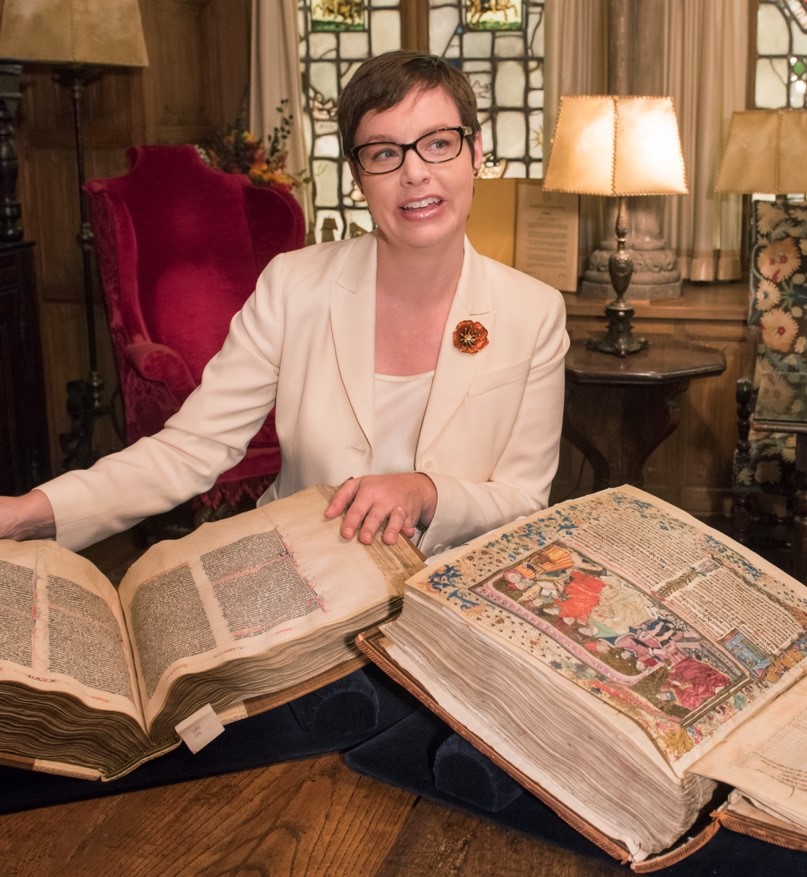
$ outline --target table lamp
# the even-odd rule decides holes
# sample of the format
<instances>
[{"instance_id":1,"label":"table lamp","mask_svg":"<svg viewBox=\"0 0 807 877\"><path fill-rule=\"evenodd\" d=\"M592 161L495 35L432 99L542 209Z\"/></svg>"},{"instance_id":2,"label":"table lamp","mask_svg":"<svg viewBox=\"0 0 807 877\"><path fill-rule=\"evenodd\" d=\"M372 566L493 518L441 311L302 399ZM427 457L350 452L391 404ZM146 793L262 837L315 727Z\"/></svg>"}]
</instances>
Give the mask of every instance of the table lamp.
<instances>
[{"instance_id":1,"label":"table lamp","mask_svg":"<svg viewBox=\"0 0 807 877\"><path fill-rule=\"evenodd\" d=\"M733 113L714 191L720 193L749 194L774 194L777 200L785 200L787 193L804 194L807 190L807 160L804 155L807 142L807 110L782 108L740 111Z\"/></svg>"},{"instance_id":2,"label":"table lamp","mask_svg":"<svg viewBox=\"0 0 807 877\"><path fill-rule=\"evenodd\" d=\"M688 191L678 128L672 97L586 95L561 97L550 156L544 178L544 190L549 191L618 197L615 228L616 248L609 258L609 275L617 298L605 307L608 324L606 335L588 340L587 346L591 349L623 357L648 347L647 340L632 335L633 308L623 300L633 273L633 258L626 249L628 222L627 198L633 196L684 194Z\"/></svg>"},{"instance_id":3,"label":"table lamp","mask_svg":"<svg viewBox=\"0 0 807 877\"><path fill-rule=\"evenodd\" d=\"M67 447L64 468L79 468L93 463L92 427L95 416L112 413L102 402L104 382L98 371L91 262L94 239L88 219L83 190L85 180L81 120L81 107L85 86L99 77L103 67L145 67L148 62L139 9L138 0L5 0L0 5L0 59L58 67L56 80L70 91L72 101L80 219L78 242L82 250L84 293L88 339L89 381L68 383L68 408L82 412L73 434L59 437L62 445Z\"/></svg>"}]
</instances>

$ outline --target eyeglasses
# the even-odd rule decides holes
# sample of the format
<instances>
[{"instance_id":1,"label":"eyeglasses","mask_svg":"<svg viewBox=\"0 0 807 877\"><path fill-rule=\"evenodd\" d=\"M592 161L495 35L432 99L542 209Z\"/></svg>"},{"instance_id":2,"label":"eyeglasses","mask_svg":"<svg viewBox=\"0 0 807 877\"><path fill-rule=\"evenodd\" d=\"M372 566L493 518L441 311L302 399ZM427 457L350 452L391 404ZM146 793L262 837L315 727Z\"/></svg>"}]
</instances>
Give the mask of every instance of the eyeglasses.
<instances>
[{"instance_id":1,"label":"eyeglasses","mask_svg":"<svg viewBox=\"0 0 807 877\"><path fill-rule=\"evenodd\" d=\"M401 144L385 141L378 141L354 147L350 154L366 174L385 174L399 169L403 165L407 150L414 150L419 157L427 163L436 164L450 161L458 157L462 150L464 139L472 134L472 128L468 126L458 126L440 128L426 134L408 144Z\"/></svg>"}]
</instances>

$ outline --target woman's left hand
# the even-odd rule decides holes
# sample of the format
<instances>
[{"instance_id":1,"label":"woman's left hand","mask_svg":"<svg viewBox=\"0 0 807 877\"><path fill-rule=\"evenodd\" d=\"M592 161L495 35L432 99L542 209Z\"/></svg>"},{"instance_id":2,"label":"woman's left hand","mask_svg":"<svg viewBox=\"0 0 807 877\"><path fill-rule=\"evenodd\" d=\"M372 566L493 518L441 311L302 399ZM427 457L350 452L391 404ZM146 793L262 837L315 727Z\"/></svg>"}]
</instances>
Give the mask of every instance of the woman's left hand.
<instances>
[{"instance_id":1,"label":"woman's left hand","mask_svg":"<svg viewBox=\"0 0 807 877\"><path fill-rule=\"evenodd\" d=\"M345 513L340 532L345 539L352 539L357 533L360 543L370 544L378 531L382 531L382 539L387 544L394 544L400 533L409 538L413 538L417 526L427 527L435 514L437 502L437 490L431 479L422 473L413 472L387 475L372 475L347 479L338 489L325 511L325 518L334 518Z\"/></svg>"}]
</instances>

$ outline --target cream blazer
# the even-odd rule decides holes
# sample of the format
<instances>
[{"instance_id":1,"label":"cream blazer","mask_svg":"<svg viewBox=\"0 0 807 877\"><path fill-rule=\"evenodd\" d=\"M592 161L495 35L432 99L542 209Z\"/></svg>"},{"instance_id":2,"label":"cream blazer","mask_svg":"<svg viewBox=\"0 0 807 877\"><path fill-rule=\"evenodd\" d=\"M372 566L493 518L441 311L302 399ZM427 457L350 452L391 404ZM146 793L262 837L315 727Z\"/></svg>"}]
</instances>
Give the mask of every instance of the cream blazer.
<instances>
[{"instance_id":1,"label":"cream blazer","mask_svg":"<svg viewBox=\"0 0 807 877\"><path fill-rule=\"evenodd\" d=\"M356 239L314 246L277 256L261 274L254 293L234 318L222 349L208 364L200 386L160 432L97 462L91 469L66 473L41 486L54 508L58 542L76 550L127 528L146 517L167 510L208 489L220 473L235 465L274 404L282 455L281 472L261 503L317 483L337 485L347 478L373 473L374 367L376 239L370 234ZM476 253L466 239L463 268L446 327L416 452L415 469L430 475L439 493L436 513L420 544L425 554L432 554L545 506L557 464L564 391L564 358L568 345L562 296L549 286ZM488 329L489 345L475 354L461 353L452 344L453 328L465 318L481 322Z\"/></svg>"}]
</instances>

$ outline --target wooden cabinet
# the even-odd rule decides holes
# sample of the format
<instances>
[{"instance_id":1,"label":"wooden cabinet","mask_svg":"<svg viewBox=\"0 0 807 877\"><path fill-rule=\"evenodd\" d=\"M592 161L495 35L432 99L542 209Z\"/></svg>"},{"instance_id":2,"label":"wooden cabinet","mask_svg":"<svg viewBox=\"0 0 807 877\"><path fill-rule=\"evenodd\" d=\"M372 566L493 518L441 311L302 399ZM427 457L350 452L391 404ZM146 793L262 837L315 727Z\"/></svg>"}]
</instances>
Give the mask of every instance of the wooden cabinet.
<instances>
[{"instance_id":1,"label":"wooden cabinet","mask_svg":"<svg viewBox=\"0 0 807 877\"><path fill-rule=\"evenodd\" d=\"M21 494L48 477L50 473L47 424L46 420L42 360L33 261L33 245L29 243L0 244L0 424L0 494Z\"/></svg>"}]
</instances>

